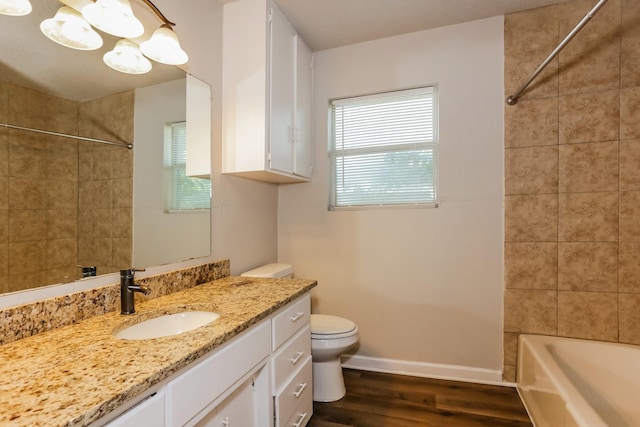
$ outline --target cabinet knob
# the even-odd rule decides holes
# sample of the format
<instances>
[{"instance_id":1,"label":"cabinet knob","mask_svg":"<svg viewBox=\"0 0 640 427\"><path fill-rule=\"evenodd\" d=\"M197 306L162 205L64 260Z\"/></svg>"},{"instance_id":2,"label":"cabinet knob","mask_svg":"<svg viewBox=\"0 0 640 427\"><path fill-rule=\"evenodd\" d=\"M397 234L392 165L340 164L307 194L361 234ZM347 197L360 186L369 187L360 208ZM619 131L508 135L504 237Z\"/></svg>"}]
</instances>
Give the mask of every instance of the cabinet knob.
<instances>
[{"instance_id":1,"label":"cabinet knob","mask_svg":"<svg viewBox=\"0 0 640 427\"><path fill-rule=\"evenodd\" d=\"M224 417L226 418L221 422L223 423L221 423L223 427L230 427L230 422L228 417Z\"/></svg>"},{"instance_id":2,"label":"cabinet knob","mask_svg":"<svg viewBox=\"0 0 640 427\"><path fill-rule=\"evenodd\" d=\"M297 352L295 357L291 359L290 359L292 363L293 364L295 365L304 354L304 352Z\"/></svg>"},{"instance_id":3,"label":"cabinet knob","mask_svg":"<svg viewBox=\"0 0 640 427\"><path fill-rule=\"evenodd\" d=\"M296 398L300 398L299 397L306 388L307 387L307 383L302 383L304 384L300 384L298 389L294 394Z\"/></svg>"},{"instance_id":4,"label":"cabinet knob","mask_svg":"<svg viewBox=\"0 0 640 427\"><path fill-rule=\"evenodd\" d=\"M289 318L293 322L295 322L296 321L304 315L304 312L298 312L297 314Z\"/></svg>"}]
</instances>

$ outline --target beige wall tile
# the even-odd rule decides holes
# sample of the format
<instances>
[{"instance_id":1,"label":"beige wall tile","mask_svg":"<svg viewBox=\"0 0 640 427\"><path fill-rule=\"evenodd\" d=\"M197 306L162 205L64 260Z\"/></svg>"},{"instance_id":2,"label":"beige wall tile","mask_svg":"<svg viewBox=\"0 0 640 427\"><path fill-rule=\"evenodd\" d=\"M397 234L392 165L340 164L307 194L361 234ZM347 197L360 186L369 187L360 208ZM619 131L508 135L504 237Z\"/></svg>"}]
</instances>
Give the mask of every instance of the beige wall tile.
<instances>
[{"instance_id":1,"label":"beige wall tile","mask_svg":"<svg viewBox=\"0 0 640 427\"><path fill-rule=\"evenodd\" d=\"M93 238L93 213L92 209L86 209L81 206L78 211L78 237Z\"/></svg>"},{"instance_id":2,"label":"beige wall tile","mask_svg":"<svg viewBox=\"0 0 640 427\"><path fill-rule=\"evenodd\" d=\"M528 196L505 196L505 241L510 242L549 242L557 240L557 227L558 195L532 195Z\"/></svg>"},{"instance_id":3,"label":"beige wall tile","mask_svg":"<svg viewBox=\"0 0 640 427\"><path fill-rule=\"evenodd\" d=\"M620 73L620 37L604 37L586 42L580 43L573 39L559 55L559 93L562 95L618 89Z\"/></svg>"},{"instance_id":4,"label":"beige wall tile","mask_svg":"<svg viewBox=\"0 0 640 427\"><path fill-rule=\"evenodd\" d=\"M601 8L595 16L589 21L588 26L589 31L582 31L571 41L579 44L607 37L618 36L620 31L622 5L620 0L609 0L605 7ZM570 32L581 19L593 8L594 4L591 0L573 0L559 5L558 15L559 25L559 34L563 37Z\"/></svg>"},{"instance_id":5,"label":"beige wall tile","mask_svg":"<svg viewBox=\"0 0 640 427\"><path fill-rule=\"evenodd\" d=\"M620 293L618 297L619 308L620 312L619 317L619 341L625 343L636 344L636 345L640 344L640 294L632 294Z\"/></svg>"},{"instance_id":6,"label":"beige wall tile","mask_svg":"<svg viewBox=\"0 0 640 427\"><path fill-rule=\"evenodd\" d=\"M620 127L621 139L636 139L640 138L640 87L631 87L620 90Z\"/></svg>"},{"instance_id":7,"label":"beige wall tile","mask_svg":"<svg viewBox=\"0 0 640 427\"><path fill-rule=\"evenodd\" d=\"M8 265L9 259L9 252L8 243L0 243L0 276L7 278L9 271Z\"/></svg>"},{"instance_id":8,"label":"beige wall tile","mask_svg":"<svg viewBox=\"0 0 640 427\"><path fill-rule=\"evenodd\" d=\"M112 237L117 238L123 238L132 239L132 208L112 208L113 215L112 232Z\"/></svg>"},{"instance_id":9,"label":"beige wall tile","mask_svg":"<svg viewBox=\"0 0 640 427\"><path fill-rule=\"evenodd\" d=\"M133 178L121 178L119 179L115 179L111 181L113 190L113 196L112 207L117 208L132 208L133 194Z\"/></svg>"},{"instance_id":10,"label":"beige wall tile","mask_svg":"<svg viewBox=\"0 0 640 427\"><path fill-rule=\"evenodd\" d=\"M46 115L46 129L55 132L73 135L78 135L78 102L50 95L46 95L46 103L45 107Z\"/></svg>"},{"instance_id":11,"label":"beige wall tile","mask_svg":"<svg viewBox=\"0 0 640 427\"><path fill-rule=\"evenodd\" d=\"M38 287L43 286L47 284L46 279L46 271L42 270L41 271L27 272L23 272L15 274L10 274L8 278L8 286L9 292L19 291Z\"/></svg>"},{"instance_id":12,"label":"beige wall tile","mask_svg":"<svg viewBox=\"0 0 640 427\"><path fill-rule=\"evenodd\" d=\"M92 152L85 149L79 148L78 161L78 178L81 182L85 182L91 180L93 176L93 170L94 168L93 163L94 157Z\"/></svg>"},{"instance_id":13,"label":"beige wall tile","mask_svg":"<svg viewBox=\"0 0 640 427\"><path fill-rule=\"evenodd\" d=\"M503 368L503 381L508 382L512 382L512 383L516 381L516 366L514 365L507 365L505 364Z\"/></svg>"},{"instance_id":14,"label":"beige wall tile","mask_svg":"<svg viewBox=\"0 0 640 427\"><path fill-rule=\"evenodd\" d=\"M504 333L503 345L504 355L504 364L511 365L516 365L517 361L518 340L519 334L515 333Z\"/></svg>"},{"instance_id":15,"label":"beige wall tile","mask_svg":"<svg viewBox=\"0 0 640 427\"><path fill-rule=\"evenodd\" d=\"M537 243L505 243L505 280L507 288L518 289L544 289L553 290L557 289L558 247L557 243Z\"/></svg>"},{"instance_id":16,"label":"beige wall tile","mask_svg":"<svg viewBox=\"0 0 640 427\"><path fill-rule=\"evenodd\" d=\"M81 275L77 275L77 267L74 265L70 267L65 267L50 269L46 270L46 278L47 284L51 284L66 283L79 279Z\"/></svg>"},{"instance_id":17,"label":"beige wall tile","mask_svg":"<svg viewBox=\"0 0 640 427\"><path fill-rule=\"evenodd\" d=\"M77 239L78 243L78 264L88 266L95 265L97 261L95 254L95 249L96 241L91 237L80 237Z\"/></svg>"},{"instance_id":18,"label":"beige wall tile","mask_svg":"<svg viewBox=\"0 0 640 427\"><path fill-rule=\"evenodd\" d=\"M609 341L618 341L618 293L613 293L558 291L558 334L562 336Z\"/></svg>"},{"instance_id":19,"label":"beige wall tile","mask_svg":"<svg viewBox=\"0 0 640 427\"><path fill-rule=\"evenodd\" d=\"M103 180L112 178L113 164L113 160L112 149L108 147L100 147L103 148L94 153L93 170L93 180Z\"/></svg>"},{"instance_id":20,"label":"beige wall tile","mask_svg":"<svg viewBox=\"0 0 640 427\"><path fill-rule=\"evenodd\" d=\"M510 95L514 94L530 75L546 58L549 53L548 49L539 51L518 53L505 56L505 99ZM518 102L529 99L558 96L558 59L556 56L530 84L520 96Z\"/></svg>"},{"instance_id":21,"label":"beige wall tile","mask_svg":"<svg viewBox=\"0 0 640 427\"><path fill-rule=\"evenodd\" d=\"M0 126L0 177L7 177L9 174L8 139L7 134L8 136L8 129Z\"/></svg>"},{"instance_id":22,"label":"beige wall tile","mask_svg":"<svg viewBox=\"0 0 640 427\"><path fill-rule=\"evenodd\" d=\"M558 290L566 290L604 292L618 292L618 243L595 242L571 243L559 243L558 262Z\"/></svg>"},{"instance_id":23,"label":"beige wall tile","mask_svg":"<svg viewBox=\"0 0 640 427\"><path fill-rule=\"evenodd\" d=\"M9 178L7 177L0 177L0 209L8 209L9 207Z\"/></svg>"},{"instance_id":24,"label":"beige wall tile","mask_svg":"<svg viewBox=\"0 0 640 427\"><path fill-rule=\"evenodd\" d=\"M614 193L568 193L559 195L558 222L558 241L618 241L618 192Z\"/></svg>"},{"instance_id":25,"label":"beige wall tile","mask_svg":"<svg viewBox=\"0 0 640 427\"><path fill-rule=\"evenodd\" d=\"M613 192L618 191L619 171L619 141L573 144L560 145L559 150L559 189L560 193L571 192Z\"/></svg>"},{"instance_id":26,"label":"beige wall tile","mask_svg":"<svg viewBox=\"0 0 640 427\"><path fill-rule=\"evenodd\" d=\"M46 241L42 240L43 241L31 242L23 242L9 243L9 269L10 275L29 272L36 272L45 270L46 266Z\"/></svg>"},{"instance_id":27,"label":"beige wall tile","mask_svg":"<svg viewBox=\"0 0 640 427\"><path fill-rule=\"evenodd\" d=\"M59 210L47 210L46 220L47 228L47 239L57 239L76 238L78 235L78 209L61 209Z\"/></svg>"},{"instance_id":28,"label":"beige wall tile","mask_svg":"<svg viewBox=\"0 0 640 427\"><path fill-rule=\"evenodd\" d=\"M505 317L504 332L510 332L527 333L548 334L552 335L557 333L557 292L544 290L525 290L507 289L505 292Z\"/></svg>"},{"instance_id":29,"label":"beige wall tile","mask_svg":"<svg viewBox=\"0 0 640 427\"><path fill-rule=\"evenodd\" d=\"M547 147L537 147L513 148L505 150L505 191L507 195L516 194L522 195L527 194L536 194L557 193L558 189L558 146L549 146Z\"/></svg>"},{"instance_id":30,"label":"beige wall tile","mask_svg":"<svg viewBox=\"0 0 640 427\"><path fill-rule=\"evenodd\" d=\"M77 240L72 238L73 239L63 239L47 240L47 268L49 269L73 266L77 265Z\"/></svg>"},{"instance_id":31,"label":"beige wall tile","mask_svg":"<svg viewBox=\"0 0 640 427\"><path fill-rule=\"evenodd\" d=\"M45 125L46 109L46 95L38 91L11 84L7 84L8 100L8 122L15 125L40 129L44 129Z\"/></svg>"},{"instance_id":32,"label":"beige wall tile","mask_svg":"<svg viewBox=\"0 0 640 427\"><path fill-rule=\"evenodd\" d=\"M626 191L620 193L620 234L619 239L623 242L640 242L640 191Z\"/></svg>"},{"instance_id":33,"label":"beige wall tile","mask_svg":"<svg viewBox=\"0 0 640 427\"><path fill-rule=\"evenodd\" d=\"M112 209L93 209L93 237L98 238L108 238L112 237L113 220L112 215Z\"/></svg>"},{"instance_id":34,"label":"beige wall tile","mask_svg":"<svg viewBox=\"0 0 640 427\"><path fill-rule=\"evenodd\" d=\"M505 16L504 24L505 44L505 54L511 54L521 52L527 52L543 50L548 52L552 50L557 43L558 35L558 11L557 6L550 6L519 13L510 14Z\"/></svg>"},{"instance_id":35,"label":"beige wall tile","mask_svg":"<svg viewBox=\"0 0 640 427\"><path fill-rule=\"evenodd\" d=\"M77 209L78 203L78 185L76 181L72 181L59 179L48 179L46 184L47 202L47 209Z\"/></svg>"},{"instance_id":36,"label":"beige wall tile","mask_svg":"<svg viewBox=\"0 0 640 427\"><path fill-rule=\"evenodd\" d=\"M46 239L46 210L11 210L9 214L9 242L33 241L44 240Z\"/></svg>"},{"instance_id":37,"label":"beige wall tile","mask_svg":"<svg viewBox=\"0 0 640 427\"><path fill-rule=\"evenodd\" d=\"M78 177L78 154L77 149L74 151L66 151L62 150L58 151L54 151L50 148L50 154L49 154L46 166L46 176L50 178L62 180L70 180L77 181Z\"/></svg>"},{"instance_id":38,"label":"beige wall tile","mask_svg":"<svg viewBox=\"0 0 640 427\"><path fill-rule=\"evenodd\" d=\"M132 238L113 238L113 264L116 268L121 269L133 267L132 252Z\"/></svg>"},{"instance_id":39,"label":"beige wall tile","mask_svg":"<svg viewBox=\"0 0 640 427\"><path fill-rule=\"evenodd\" d=\"M510 106L505 104L505 146L510 148L549 145L557 145L558 141L558 99L554 97L519 101L516 105Z\"/></svg>"},{"instance_id":40,"label":"beige wall tile","mask_svg":"<svg viewBox=\"0 0 640 427\"><path fill-rule=\"evenodd\" d=\"M10 142L8 147L10 160L9 165L9 176L16 177L41 179L46 177L47 152L46 145L46 139L41 135L33 133L23 132L13 130L11 133Z\"/></svg>"},{"instance_id":41,"label":"beige wall tile","mask_svg":"<svg viewBox=\"0 0 640 427\"><path fill-rule=\"evenodd\" d=\"M95 246L94 247L95 260L91 263L102 267L109 266L113 265L112 259L113 259L112 255L113 239L109 238L96 238L94 241Z\"/></svg>"},{"instance_id":42,"label":"beige wall tile","mask_svg":"<svg viewBox=\"0 0 640 427\"><path fill-rule=\"evenodd\" d=\"M47 200L46 193L46 185L44 180L39 180L27 178L16 178L10 177L9 182L8 195L9 209L45 209Z\"/></svg>"},{"instance_id":43,"label":"beige wall tile","mask_svg":"<svg viewBox=\"0 0 640 427\"><path fill-rule=\"evenodd\" d=\"M0 209L0 243L8 243L9 239L9 209Z\"/></svg>"},{"instance_id":44,"label":"beige wall tile","mask_svg":"<svg viewBox=\"0 0 640 427\"><path fill-rule=\"evenodd\" d=\"M640 243L619 242L619 292L632 293L640 293Z\"/></svg>"},{"instance_id":45,"label":"beige wall tile","mask_svg":"<svg viewBox=\"0 0 640 427\"><path fill-rule=\"evenodd\" d=\"M640 139L636 139L634 140L624 140L620 142L620 190L640 190Z\"/></svg>"},{"instance_id":46,"label":"beige wall tile","mask_svg":"<svg viewBox=\"0 0 640 427\"><path fill-rule=\"evenodd\" d=\"M640 86L640 27L637 22L640 22L640 3L636 0L623 0L622 5L622 20L621 43L621 68L620 83L621 87Z\"/></svg>"},{"instance_id":47,"label":"beige wall tile","mask_svg":"<svg viewBox=\"0 0 640 427\"><path fill-rule=\"evenodd\" d=\"M620 131L620 95L618 90L563 96L559 97L559 144L620 140L619 139Z\"/></svg>"},{"instance_id":48,"label":"beige wall tile","mask_svg":"<svg viewBox=\"0 0 640 427\"><path fill-rule=\"evenodd\" d=\"M112 152L112 161L113 169L112 174L113 178L133 178L133 150L129 149L118 148Z\"/></svg>"}]
</instances>

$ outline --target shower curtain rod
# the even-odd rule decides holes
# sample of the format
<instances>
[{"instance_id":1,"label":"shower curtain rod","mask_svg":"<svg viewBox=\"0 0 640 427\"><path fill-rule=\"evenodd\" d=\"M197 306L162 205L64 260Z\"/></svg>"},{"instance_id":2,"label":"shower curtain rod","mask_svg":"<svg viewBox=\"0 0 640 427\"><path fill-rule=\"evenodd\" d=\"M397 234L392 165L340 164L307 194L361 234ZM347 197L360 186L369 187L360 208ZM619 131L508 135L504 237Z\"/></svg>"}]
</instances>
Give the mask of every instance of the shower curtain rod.
<instances>
[{"instance_id":1,"label":"shower curtain rod","mask_svg":"<svg viewBox=\"0 0 640 427\"><path fill-rule=\"evenodd\" d=\"M80 136L76 136L67 134L48 131L26 127L18 126L5 123L0 123L1 127L26 131L49 135L68 138L91 142L119 146L129 149L133 148L132 144L121 142L114 142L105 140L86 137Z\"/></svg>"},{"instance_id":2,"label":"shower curtain rod","mask_svg":"<svg viewBox=\"0 0 640 427\"><path fill-rule=\"evenodd\" d=\"M520 95L538 75L555 57L586 24L599 10L608 0L599 0L597 3L581 20L569 33L564 39L548 56L520 87L514 94L506 98L506 103L509 105L515 105L517 102Z\"/></svg>"}]
</instances>

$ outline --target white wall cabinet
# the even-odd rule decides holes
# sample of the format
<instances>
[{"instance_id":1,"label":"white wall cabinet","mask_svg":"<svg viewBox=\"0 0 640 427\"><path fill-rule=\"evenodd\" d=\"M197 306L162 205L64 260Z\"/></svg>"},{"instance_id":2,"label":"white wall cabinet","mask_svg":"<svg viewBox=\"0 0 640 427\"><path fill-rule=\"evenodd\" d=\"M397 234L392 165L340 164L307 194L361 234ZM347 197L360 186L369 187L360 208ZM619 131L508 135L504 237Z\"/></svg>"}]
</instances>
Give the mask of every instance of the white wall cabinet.
<instances>
[{"instance_id":1,"label":"white wall cabinet","mask_svg":"<svg viewBox=\"0 0 640 427\"><path fill-rule=\"evenodd\" d=\"M102 425L110 418L109 427L166 427L183 426L210 427L270 427L275 426L304 427L312 414L312 391L310 313L310 295L308 293L281 309L269 318L262 321L191 365L185 370L157 385L154 393L116 411L121 414L115 420L111 414L93 425Z\"/></svg>"},{"instance_id":2,"label":"white wall cabinet","mask_svg":"<svg viewBox=\"0 0 640 427\"><path fill-rule=\"evenodd\" d=\"M223 172L258 180L277 183L307 182L311 176L312 164L311 136L312 56L310 50L277 7L269 0L238 0L224 5L223 30L223 72L222 93L223 115Z\"/></svg>"}]
</instances>

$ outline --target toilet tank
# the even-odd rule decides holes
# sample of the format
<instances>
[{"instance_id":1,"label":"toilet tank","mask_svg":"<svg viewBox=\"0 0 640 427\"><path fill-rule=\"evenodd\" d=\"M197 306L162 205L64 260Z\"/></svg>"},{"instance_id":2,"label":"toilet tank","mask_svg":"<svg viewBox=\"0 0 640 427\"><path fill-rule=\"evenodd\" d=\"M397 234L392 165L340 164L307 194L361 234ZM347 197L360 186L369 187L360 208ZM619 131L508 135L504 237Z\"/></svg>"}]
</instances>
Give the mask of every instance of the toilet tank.
<instances>
[{"instance_id":1,"label":"toilet tank","mask_svg":"<svg viewBox=\"0 0 640 427\"><path fill-rule=\"evenodd\" d=\"M293 275L293 269L292 265L288 264L280 263L270 263L251 270L243 273L240 276L247 277L276 278L291 278Z\"/></svg>"}]
</instances>

